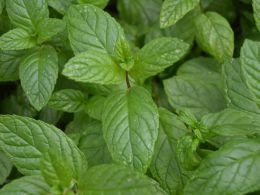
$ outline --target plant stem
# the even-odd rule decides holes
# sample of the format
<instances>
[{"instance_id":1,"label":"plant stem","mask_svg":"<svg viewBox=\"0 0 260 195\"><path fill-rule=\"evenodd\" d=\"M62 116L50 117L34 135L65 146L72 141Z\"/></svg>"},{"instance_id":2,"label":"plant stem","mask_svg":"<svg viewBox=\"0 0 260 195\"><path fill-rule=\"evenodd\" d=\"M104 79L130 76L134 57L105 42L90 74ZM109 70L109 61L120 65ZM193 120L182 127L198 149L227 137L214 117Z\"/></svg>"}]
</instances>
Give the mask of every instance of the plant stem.
<instances>
[{"instance_id":1,"label":"plant stem","mask_svg":"<svg viewBox=\"0 0 260 195\"><path fill-rule=\"evenodd\" d=\"M126 80L127 88L130 89L131 88L130 79L129 81L128 71L126 71Z\"/></svg>"}]
</instances>

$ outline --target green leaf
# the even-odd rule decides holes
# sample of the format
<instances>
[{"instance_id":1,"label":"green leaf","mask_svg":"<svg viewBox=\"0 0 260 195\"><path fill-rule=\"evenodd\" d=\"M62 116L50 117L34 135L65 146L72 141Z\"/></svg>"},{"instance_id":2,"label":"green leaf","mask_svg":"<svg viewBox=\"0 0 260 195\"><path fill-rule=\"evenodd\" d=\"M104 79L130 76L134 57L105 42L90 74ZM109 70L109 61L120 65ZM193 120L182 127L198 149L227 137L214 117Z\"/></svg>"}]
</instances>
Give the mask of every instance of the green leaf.
<instances>
[{"instance_id":1,"label":"green leaf","mask_svg":"<svg viewBox=\"0 0 260 195\"><path fill-rule=\"evenodd\" d=\"M199 75L203 80L207 80L207 82L213 83L216 81L221 79L221 74L220 76L221 70L221 64L217 62L218 61L213 58L202 57L198 57L187 61L183 64L181 66L178 70L177 73L177 75L188 75L186 76L193 75Z\"/></svg>"},{"instance_id":2,"label":"green leaf","mask_svg":"<svg viewBox=\"0 0 260 195\"><path fill-rule=\"evenodd\" d=\"M196 194L205 195L233 194L240 195L259 190L260 186L259 180L260 176L260 142L256 140L249 140L244 139L236 141L227 144L219 150L208 155L202 162L200 166L196 171L190 180L187 184L184 190L184 195L193 195L195 191Z\"/></svg>"},{"instance_id":3,"label":"green leaf","mask_svg":"<svg viewBox=\"0 0 260 195\"><path fill-rule=\"evenodd\" d=\"M89 116L93 118L98 120L102 120L102 116L104 105L106 98L106 97L98 95L96 95L92 97L88 100L85 111L87 112Z\"/></svg>"},{"instance_id":4,"label":"green leaf","mask_svg":"<svg viewBox=\"0 0 260 195\"><path fill-rule=\"evenodd\" d=\"M177 75L169 79L164 80L164 88L166 93L168 97L169 102L173 108L180 110L183 109L189 109L197 118L201 118L205 114L213 112L217 112L225 108L226 104L224 97L224 92L220 72L220 68L219 64L215 61L209 58L196 58L186 62L182 65L178 71Z\"/></svg>"},{"instance_id":5,"label":"green leaf","mask_svg":"<svg viewBox=\"0 0 260 195\"><path fill-rule=\"evenodd\" d=\"M36 39L30 35L27 31L19 28L18 28L11 30L4 34L0 37L0 48L3 50L19 50L31 48L35 46L36 46Z\"/></svg>"},{"instance_id":6,"label":"green leaf","mask_svg":"<svg viewBox=\"0 0 260 195\"><path fill-rule=\"evenodd\" d=\"M201 118L205 114L213 112L217 112L225 108L225 101L222 90L218 86L214 84L208 83L204 80L198 80L195 82L193 81L199 78L194 77L176 76L175 77L165 80L164 79L164 83L165 91L168 97L169 103L176 109L189 109L198 117L196 118Z\"/></svg>"},{"instance_id":7,"label":"green leaf","mask_svg":"<svg viewBox=\"0 0 260 195\"><path fill-rule=\"evenodd\" d=\"M215 12L207 12L206 14L202 14L197 17L195 21L196 31L196 40L200 47L206 52L213 56L217 59L222 62L227 58L229 58L233 56L234 44L234 34L232 29L230 25L226 19L217 13Z\"/></svg>"},{"instance_id":8,"label":"green leaf","mask_svg":"<svg viewBox=\"0 0 260 195\"><path fill-rule=\"evenodd\" d=\"M109 2L109 0L78 0L79 3L84 4L91 4L101 8L102 9L104 9L107 5Z\"/></svg>"},{"instance_id":9,"label":"green leaf","mask_svg":"<svg viewBox=\"0 0 260 195\"><path fill-rule=\"evenodd\" d=\"M225 83L225 89L228 105L228 107L247 111L259 114L260 110L255 97L249 89L245 82L245 80L243 76L239 59L232 59L224 63L223 68L223 72Z\"/></svg>"},{"instance_id":10,"label":"green leaf","mask_svg":"<svg viewBox=\"0 0 260 195\"><path fill-rule=\"evenodd\" d=\"M102 126L101 122L96 120L89 119L85 117L81 119L84 121L77 121L78 119L75 122L78 124L73 124L74 126L77 125L81 133L78 143L78 146L80 150L84 153L87 159L89 167L100 164L111 163L111 157L104 139L103 137Z\"/></svg>"},{"instance_id":11,"label":"green leaf","mask_svg":"<svg viewBox=\"0 0 260 195\"><path fill-rule=\"evenodd\" d=\"M142 33L152 26L150 25L152 25L157 22L159 17L161 4L162 4L162 0L119 0L121 1L117 1L117 8L119 12L120 18L121 20L125 21L130 24L138 27L138 32L139 30L141 34Z\"/></svg>"},{"instance_id":12,"label":"green leaf","mask_svg":"<svg viewBox=\"0 0 260 195\"><path fill-rule=\"evenodd\" d=\"M120 67L125 70L127 71L131 70L134 65L134 59L129 43L124 39L120 39L117 43L116 47L117 49L115 55Z\"/></svg>"},{"instance_id":13,"label":"green leaf","mask_svg":"<svg viewBox=\"0 0 260 195\"><path fill-rule=\"evenodd\" d=\"M121 39L125 39L123 30L113 17L108 14L99 8L98 8L89 4L87 5L74 5L69 8L66 18L70 42L73 50L75 54L87 51L91 50L95 50L98 54L100 52L110 54L108 55L114 56L116 49L117 42Z\"/></svg>"},{"instance_id":14,"label":"green leaf","mask_svg":"<svg viewBox=\"0 0 260 195\"><path fill-rule=\"evenodd\" d=\"M92 50L87 52L81 53L70 59L67 64L66 64L62 73L64 75L71 79L72 79L79 82L88 82L100 84L118 84L122 83L125 79L125 73L108 54L101 52L100 53Z\"/></svg>"},{"instance_id":15,"label":"green leaf","mask_svg":"<svg viewBox=\"0 0 260 195\"><path fill-rule=\"evenodd\" d=\"M260 117L259 116L252 113L237 110L233 109L226 109L218 113L210 114L204 116L201 121L201 126L206 129L210 131L209 133L211 133L216 136L216 135L225 136L241 136L245 137L248 136L252 136L256 134L260 134L260 125L259 121Z\"/></svg>"},{"instance_id":16,"label":"green leaf","mask_svg":"<svg viewBox=\"0 0 260 195\"><path fill-rule=\"evenodd\" d=\"M260 31L260 1L258 0L252 0L253 4L254 16L256 23L256 25L259 31Z\"/></svg>"},{"instance_id":17,"label":"green leaf","mask_svg":"<svg viewBox=\"0 0 260 195\"><path fill-rule=\"evenodd\" d=\"M20 178L19 178L4 186L0 191L0 195L11 195L9 194L16 195L43 195L50 194L51 189L50 188L45 182L43 178L40 176L25 176Z\"/></svg>"},{"instance_id":18,"label":"green leaf","mask_svg":"<svg viewBox=\"0 0 260 195\"><path fill-rule=\"evenodd\" d=\"M24 55L28 52L23 50L15 51L17 50L11 51L6 51L0 50L0 81L14 81L19 79L19 66L24 56Z\"/></svg>"},{"instance_id":19,"label":"green leaf","mask_svg":"<svg viewBox=\"0 0 260 195\"><path fill-rule=\"evenodd\" d=\"M29 0L31 1L25 0L14 0L10 1L6 1L6 6L8 14L9 17L11 21L15 26L23 29L28 31L29 32L36 32L36 27L41 19L49 17L49 13L46 1L44 0Z\"/></svg>"},{"instance_id":20,"label":"green leaf","mask_svg":"<svg viewBox=\"0 0 260 195\"><path fill-rule=\"evenodd\" d=\"M146 43L156 38L163 37L173 37L181 39L186 42L190 44L192 44L194 40L195 36L194 23L194 19L198 13L198 11L196 10L194 10L185 15L185 16L172 26L168 28L161 29L159 25L160 24L155 25L146 35L145 37L145 41Z\"/></svg>"},{"instance_id":21,"label":"green leaf","mask_svg":"<svg viewBox=\"0 0 260 195\"><path fill-rule=\"evenodd\" d=\"M12 164L9 158L0 150L0 185L2 185L5 181L9 175L12 169Z\"/></svg>"},{"instance_id":22,"label":"green leaf","mask_svg":"<svg viewBox=\"0 0 260 195\"><path fill-rule=\"evenodd\" d=\"M151 161L150 170L153 176L160 184L165 190L171 194L179 194L183 189L186 178L178 161L177 162L176 149L177 139L182 136L187 132L186 126L177 118L177 116L165 109L160 108L159 111L160 116L160 120L159 135L156 144L152 162Z\"/></svg>"},{"instance_id":23,"label":"green leaf","mask_svg":"<svg viewBox=\"0 0 260 195\"><path fill-rule=\"evenodd\" d=\"M76 2L76 0L47 0L49 6L56 10L58 12L64 15L68 9L72 4Z\"/></svg>"},{"instance_id":24,"label":"green leaf","mask_svg":"<svg viewBox=\"0 0 260 195\"><path fill-rule=\"evenodd\" d=\"M5 0L0 0L0 15L1 15L5 6Z\"/></svg>"},{"instance_id":25,"label":"green leaf","mask_svg":"<svg viewBox=\"0 0 260 195\"><path fill-rule=\"evenodd\" d=\"M140 194L145 195L152 195L150 194L162 195L166 194L159 186L155 181L140 173L119 165L109 164L111 165L101 165L90 168L84 175L79 183L80 195L100 194L109 195L119 194L130 195Z\"/></svg>"},{"instance_id":26,"label":"green leaf","mask_svg":"<svg viewBox=\"0 0 260 195\"><path fill-rule=\"evenodd\" d=\"M86 161L83 154L79 150L73 142L60 130L53 126L40 121L35 120L30 118L17 116L13 115L4 115L0 117L0 141L2 149L7 155L20 172L25 175L36 175L40 174L40 162L42 155L50 150L54 150L57 157L64 159L68 159L68 162L72 170L74 178L77 178L82 170L87 166Z\"/></svg>"},{"instance_id":27,"label":"green leaf","mask_svg":"<svg viewBox=\"0 0 260 195\"><path fill-rule=\"evenodd\" d=\"M78 90L70 89L64 89L54 93L48 103L48 106L54 109L59 110L66 112L79 112L84 110L86 102L86 98L85 94Z\"/></svg>"},{"instance_id":28,"label":"green leaf","mask_svg":"<svg viewBox=\"0 0 260 195\"><path fill-rule=\"evenodd\" d=\"M60 111L58 111L54 109L52 109L48 107L45 107L40 111L39 116L39 120L41 120L47 123L55 125L59 121L62 116L63 113Z\"/></svg>"},{"instance_id":29,"label":"green leaf","mask_svg":"<svg viewBox=\"0 0 260 195\"><path fill-rule=\"evenodd\" d=\"M73 172L73 167L71 167L71 163L70 163L68 158L56 155L56 148L55 150L54 148L49 151L43 154L42 158L41 159L41 173L45 179L46 183L47 183L51 186L53 186L57 187L62 191L70 187L74 173Z\"/></svg>"},{"instance_id":30,"label":"green leaf","mask_svg":"<svg viewBox=\"0 0 260 195\"><path fill-rule=\"evenodd\" d=\"M191 171L195 169L199 165L201 160L199 155L197 154L197 150L199 146L200 143L198 139L193 137L189 135L187 135L178 139L176 150L178 161L180 165L184 170Z\"/></svg>"},{"instance_id":31,"label":"green leaf","mask_svg":"<svg viewBox=\"0 0 260 195\"><path fill-rule=\"evenodd\" d=\"M161 37L163 38L158 38L154 40L153 40L144 46L137 54L135 65L131 70L130 73L132 75L136 78L144 78L144 79L148 77L153 76L161 72L166 68L170 66L179 60L188 52L189 48L189 44L186 43L179 39L175 38L171 38Z\"/></svg>"},{"instance_id":32,"label":"green leaf","mask_svg":"<svg viewBox=\"0 0 260 195\"><path fill-rule=\"evenodd\" d=\"M216 1L212 0L201 0L201 6L202 10L207 11L213 11L218 13L224 17L229 21L232 23L234 23L237 16L238 15L236 11L236 2L232 1L220 0Z\"/></svg>"},{"instance_id":33,"label":"green leaf","mask_svg":"<svg viewBox=\"0 0 260 195\"><path fill-rule=\"evenodd\" d=\"M29 101L21 87L22 86L18 86L18 87L14 94L0 102L1 112L4 114L13 114L30 117L34 117L37 115L37 111L33 108L29 102Z\"/></svg>"},{"instance_id":34,"label":"green leaf","mask_svg":"<svg viewBox=\"0 0 260 195\"><path fill-rule=\"evenodd\" d=\"M160 25L163 29L164 28L168 27L174 24L182 18L189 12L195 8L199 3L201 1L197 0L165 0L163 3L161 10L160 19Z\"/></svg>"},{"instance_id":35,"label":"green leaf","mask_svg":"<svg viewBox=\"0 0 260 195\"><path fill-rule=\"evenodd\" d=\"M103 127L104 137L112 157L115 162L133 167L139 171L146 172L151 160L153 154L154 148L158 133L159 120L157 108L150 95L144 88L138 87L134 87L124 92L124 90L112 93L107 99L103 111L102 121Z\"/></svg>"},{"instance_id":36,"label":"green leaf","mask_svg":"<svg viewBox=\"0 0 260 195\"><path fill-rule=\"evenodd\" d=\"M45 19L41 20L37 26L37 28L38 40L37 38L38 43L41 43L51 38L55 35L59 33L60 32L64 31L66 28L66 24L63 20L59 19L51 18L43 18Z\"/></svg>"},{"instance_id":37,"label":"green leaf","mask_svg":"<svg viewBox=\"0 0 260 195\"><path fill-rule=\"evenodd\" d=\"M260 51L260 42L255 42L250 40L246 40L243 45L241 49L241 58L240 56L241 62L241 69L245 79L245 81L250 91L254 96L256 99L259 104L260 102L260 86L259 88L260 82L259 74L260 72L260 62L259 55L258 55Z\"/></svg>"},{"instance_id":38,"label":"green leaf","mask_svg":"<svg viewBox=\"0 0 260 195\"><path fill-rule=\"evenodd\" d=\"M56 52L54 48L50 46L43 46L36 49L23 60L20 65L19 76L20 74L21 84L31 104L38 110L44 107L48 102L50 98L56 82L58 75L58 57Z\"/></svg>"}]
</instances>

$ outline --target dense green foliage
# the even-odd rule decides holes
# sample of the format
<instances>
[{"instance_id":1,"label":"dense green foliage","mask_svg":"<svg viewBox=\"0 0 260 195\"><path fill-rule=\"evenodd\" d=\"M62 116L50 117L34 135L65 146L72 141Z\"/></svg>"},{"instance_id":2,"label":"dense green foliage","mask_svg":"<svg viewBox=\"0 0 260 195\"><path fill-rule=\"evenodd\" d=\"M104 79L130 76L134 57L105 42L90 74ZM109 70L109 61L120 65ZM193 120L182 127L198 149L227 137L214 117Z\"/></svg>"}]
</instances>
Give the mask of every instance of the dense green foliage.
<instances>
[{"instance_id":1,"label":"dense green foliage","mask_svg":"<svg viewBox=\"0 0 260 195\"><path fill-rule=\"evenodd\" d=\"M129 195L239 195L260 193L260 0L8 0L0 0L0 195Z\"/></svg>"}]
</instances>

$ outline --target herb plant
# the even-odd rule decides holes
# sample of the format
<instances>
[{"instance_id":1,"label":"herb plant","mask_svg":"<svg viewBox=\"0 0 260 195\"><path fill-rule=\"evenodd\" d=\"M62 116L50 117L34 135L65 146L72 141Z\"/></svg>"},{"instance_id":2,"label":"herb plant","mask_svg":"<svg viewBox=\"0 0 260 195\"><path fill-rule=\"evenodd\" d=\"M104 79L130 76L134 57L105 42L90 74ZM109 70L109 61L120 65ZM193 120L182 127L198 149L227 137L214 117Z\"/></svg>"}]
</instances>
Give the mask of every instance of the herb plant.
<instances>
[{"instance_id":1,"label":"herb plant","mask_svg":"<svg viewBox=\"0 0 260 195\"><path fill-rule=\"evenodd\" d=\"M102 0L0 0L0 171L0 195L118 195L238 195L260 194L260 0Z\"/></svg>"}]
</instances>

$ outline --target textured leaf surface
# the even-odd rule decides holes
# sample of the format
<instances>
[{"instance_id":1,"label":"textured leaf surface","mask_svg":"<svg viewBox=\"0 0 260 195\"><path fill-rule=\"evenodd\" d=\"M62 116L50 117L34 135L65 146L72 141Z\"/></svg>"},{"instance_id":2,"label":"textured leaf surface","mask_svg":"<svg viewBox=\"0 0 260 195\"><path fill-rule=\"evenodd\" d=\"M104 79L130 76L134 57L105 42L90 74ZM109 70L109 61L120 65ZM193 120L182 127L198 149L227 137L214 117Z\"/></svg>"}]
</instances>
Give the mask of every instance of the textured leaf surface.
<instances>
[{"instance_id":1,"label":"textured leaf surface","mask_svg":"<svg viewBox=\"0 0 260 195\"><path fill-rule=\"evenodd\" d=\"M260 101L260 79L259 75L260 71L260 60L259 56L260 50L260 42L256 42L248 40L246 40L243 45L241 49L241 69L245 78L245 81L249 89L255 97L256 98L259 103Z\"/></svg>"},{"instance_id":2,"label":"textured leaf surface","mask_svg":"<svg viewBox=\"0 0 260 195\"><path fill-rule=\"evenodd\" d=\"M117 41L124 37L124 34L122 29L116 21L108 14L99 8L91 5L75 5L70 7L67 14L66 18L69 36L70 42L74 53L78 53L83 52L90 50L95 50L103 53L107 53L113 56L115 52L116 48Z\"/></svg>"},{"instance_id":3,"label":"textured leaf surface","mask_svg":"<svg viewBox=\"0 0 260 195\"><path fill-rule=\"evenodd\" d=\"M41 173L45 180L49 185L49 186L53 186L58 187L62 189L61 191L64 191L65 189L70 187L71 183L73 183L73 174L74 176L73 170L73 166L72 168L68 158L65 155L63 156L56 155L56 149L54 149L54 148L49 151L45 152L42 156L41 161Z\"/></svg>"},{"instance_id":4,"label":"textured leaf surface","mask_svg":"<svg viewBox=\"0 0 260 195\"><path fill-rule=\"evenodd\" d=\"M163 37L165 38L158 38L154 40L153 40L144 46L137 54L137 58L135 64L135 66L131 69L130 74L137 78L146 78L157 74L163 71L163 70L179 60L187 53L189 49L189 45L181 40L176 38L169 38Z\"/></svg>"},{"instance_id":5,"label":"textured leaf surface","mask_svg":"<svg viewBox=\"0 0 260 195\"><path fill-rule=\"evenodd\" d=\"M142 29L148 27L156 22L157 22L160 13L160 9L162 1L160 0L119 0L121 1L117 1L117 7L119 11L120 17L123 20L130 24L139 26Z\"/></svg>"},{"instance_id":6,"label":"textured leaf surface","mask_svg":"<svg viewBox=\"0 0 260 195\"><path fill-rule=\"evenodd\" d=\"M81 134L78 142L78 146L80 150L84 153L88 161L88 166L92 166L100 164L109 163L111 162L111 157L108 150L107 146L103 137L102 126L101 122L96 120L91 119L87 119L86 117L82 118L81 123L77 118L76 123L78 124L73 124L79 127L74 127L81 131Z\"/></svg>"},{"instance_id":7,"label":"textured leaf surface","mask_svg":"<svg viewBox=\"0 0 260 195\"><path fill-rule=\"evenodd\" d=\"M86 164L84 157L74 143L60 130L53 126L40 121L35 120L30 118L17 116L11 116L7 115L0 117L0 140L3 151L9 156L11 160L21 173L25 175L34 175L40 173L40 160L43 154L48 151L55 148L56 153L55 153L58 157L67 158L69 163L76 178L82 170Z\"/></svg>"},{"instance_id":8,"label":"textured leaf surface","mask_svg":"<svg viewBox=\"0 0 260 195\"><path fill-rule=\"evenodd\" d=\"M36 40L40 43L41 43L51 38L55 35L59 33L60 32L64 31L66 29L66 25L65 21L59 19L53 18L46 18L42 20L41 20L38 25L37 28L38 40Z\"/></svg>"},{"instance_id":9,"label":"textured leaf surface","mask_svg":"<svg viewBox=\"0 0 260 195\"><path fill-rule=\"evenodd\" d=\"M47 123L55 125L59 121L62 116L63 113L60 111L58 111L54 109L52 109L48 107L45 107L40 111L39 116L39 120L41 120Z\"/></svg>"},{"instance_id":10,"label":"textured leaf surface","mask_svg":"<svg viewBox=\"0 0 260 195\"><path fill-rule=\"evenodd\" d=\"M159 26L159 24L155 26L146 34L145 41L148 42L156 38L161 37L173 37L181 39L186 42L190 44L192 44L194 40L195 37L194 22L193 23L194 17L199 13L195 10L193 10L185 15L185 16L172 26L168 28L161 29Z\"/></svg>"},{"instance_id":11,"label":"textured leaf surface","mask_svg":"<svg viewBox=\"0 0 260 195\"><path fill-rule=\"evenodd\" d=\"M19 66L22 60L22 59L26 53L27 52L23 50L15 51L4 51L0 50L0 81L11 81L18 80L19 78Z\"/></svg>"},{"instance_id":12,"label":"textured leaf surface","mask_svg":"<svg viewBox=\"0 0 260 195\"><path fill-rule=\"evenodd\" d=\"M205 114L213 112L217 112L225 108L225 104L224 94L220 72L220 66L215 60L208 58L196 58L186 62L182 65L178 71L177 75L169 79L164 80L164 88L169 100L169 103L176 109L189 109L199 118Z\"/></svg>"},{"instance_id":13,"label":"textured leaf surface","mask_svg":"<svg viewBox=\"0 0 260 195\"><path fill-rule=\"evenodd\" d=\"M176 152L176 142L178 138L184 135L187 131L185 125L181 121L177 119L177 116L171 113L167 109L159 109L160 119L159 135L156 144L153 159L150 166L150 170L154 178L156 178L164 189L171 194L179 194L184 186L186 178L177 159Z\"/></svg>"},{"instance_id":14,"label":"textured leaf surface","mask_svg":"<svg viewBox=\"0 0 260 195\"><path fill-rule=\"evenodd\" d=\"M165 0L163 4L161 9L160 22L161 27L164 28L168 27L174 24L179 20L184 17L187 13L193 9L198 5L200 1L198 0Z\"/></svg>"},{"instance_id":15,"label":"textured leaf surface","mask_svg":"<svg viewBox=\"0 0 260 195\"><path fill-rule=\"evenodd\" d=\"M221 64L217 62L218 61L212 58L203 57L199 57L187 61L181 65L177 72L178 75L188 75L186 76L193 75L197 75L208 82L213 83L217 80L220 80L221 78L221 74L220 76L221 70Z\"/></svg>"},{"instance_id":16,"label":"textured leaf surface","mask_svg":"<svg viewBox=\"0 0 260 195\"><path fill-rule=\"evenodd\" d=\"M102 118L104 137L112 157L114 161L134 168L140 171L146 172L151 160L158 133L159 120L157 109L149 93L144 88L134 87L127 91L119 91L111 94L106 101Z\"/></svg>"},{"instance_id":17,"label":"textured leaf surface","mask_svg":"<svg viewBox=\"0 0 260 195\"><path fill-rule=\"evenodd\" d=\"M226 109L218 113L205 115L202 119L201 121L201 125L206 128L212 133L213 133L217 135L230 136L248 136L256 134L260 134L260 125L259 121L260 117L252 113L246 112L241 111L233 109Z\"/></svg>"},{"instance_id":18,"label":"textured leaf surface","mask_svg":"<svg viewBox=\"0 0 260 195\"><path fill-rule=\"evenodd\" d=\"M255 191L260 189L259 179L260 177L260 142L256 140L243 140L243 139L235 142L229 143L219 150L209 155L202 162L200 166L196 171L193 176L187 184L184 190L184 195L194 194L194 190L198 194L204 195L213 194L211 195L228 194L235 194L240 195Z\"/></svg>"},{"instance_id":19,"label":"textured leaf surface","mask_svg":"<svg viewBox=\"0 0 260 195\"><path fill-rule=\"evenodd\" d=\"M73 58L68 61L68 62L65 66L63 71L63 75L67 76L67 77L76 81L83 82L88 82L100 84L117 84L122 83L125 79L125 74L124 72L108 54L96 52L92 50L87 52L81 53L77 55Z\"/></svg>"},{"instance_id":20,"label":"textured leaf surface","mask_svg":"<svg viewBox=\"0 0 260 195\"><path fill-rule=\"evenodd\" d=\"M255 97L249 89L245 82L245 80L242 73L240 62L238 59L234 59L227 61L223 66L223 73L225 81L225 89L228 105L229 107L243 110L256 113L260 113L260 110Z\"/></svg>"},{"instance_id":21,"label":"textured leaf surface","mask_svg":"<svg viewBox=\"0 0 260 195\"><path fill-rule=\"evenodd\" d=\"M20 65L19 76L20 74L21 84L31 104L38 110L39 110L46 105L50 98L56 82L58 75L58 57L56 51L50 46L43 46L34 51L25 58Z\"/></svg>"},{"instance_id":22,"label":"textured leaf surface","mask_svg":"<svg viewBox=\"0 0 260 195\"><path fill-rule=\"evenodd\" d=\"M80 195L102 194L109 195L119 194L130 195L142 194L143 195L149 195L153 194L160 195L166 194L159 186L155 181L137 172L122 166L110 164L111 165L102 165L93 167L88 170L82 179L79 184L79 188L81 192Z\"/></svg>"},{"instance_id":23,"label":"textured leaf surface","mask_svg":"<svg viewBox=\"0 0 260 195\"><path fill-rule=\"evenodd\" d=\"M3 50L18 50L31 48L35 46L36 44L36 40L25 30L18 28L11 30L6 33L0 37L0 48Z\"/></svg>"},{"instance_id":24,"label":"textured leaf surface","mask_svg":"<svg viewBox=\"0 0 260 195\"><path fill-rule=\"evenodd\" d=\"M9 175L12 169L12 164L9 158L1 151L0 152L0 185L2 185L5 181L6 179Z\"/></svg>"},{"instance_id":25,"label":"textured leaf surface","mask_svg":"<svg viewBox=\"0 0 260 195\"><path fill-rule=\"evenodd\" d=\"M9 194L16 195L45 195L50 193L50 187L45 183L44 179L40 176L25 176L21 178L15 180L3 187L0 191L0 195L11 195Z\"/></svg>"},{"instance_id":26,"label":"textured leaf surface","mask_svg":"<svg viewBox=\"0 0 260 195\"><path fill-rule=\"evenodd\" d=\"M104 8L106 7L109 2L109 0L78 0L78 2L83 4L86 3L94 5L103 9Z\"/></svg>"},{"instance_id":27,"label":"textured leaf surface","mask_svg":"<svg viewBox=\"0 0 260 195\"><path fill-rule=\"evenodd\" d=\"M92 97L88 100L85 111L87 112L89 116L98 120L102 120L102 116L105 100L106 102L106 97L98 95Z\"/></svg>"},{"instance_id":28,"label":"textured leaf surface","mask_svg":"<svg viewBox=\"0 0 260 195\"><path fill-rule=\"evenodd\" d=\"M47 0L49 6L56 10L57 11L62 14L65 14L68 9L72 4L76 2L76 0Z\"/></svg>"},{"instance_id":29,"label":"textured leaf surface","mask_svg":"<svg viewBox=\"0 0 260 195\"><path fill-rule=\"evenodd\" d=\"M11 21L14 25L18 27L26 30L29 32L35 32L36 28L37 25L40 20L44 18L48 18L49 14L47 4L45 0L29 0L31 1L25 0L12 0L10 1L6 1L6 4L8 15Z\"/></svg>"},{"instance_id":30,"label":"textured leaf surface","mask_svg":"<svg viewBox=\"0 0 260 195\"><path fill-rule=\"evenodd\" d=\"M227 20L216 12L207 12L206 14L202 14L197 17L195 21L196 31L196 39L201 48L206 52L207 52L213 56L220 61L224 61L227 58L229 58L233 56L234 44L234 33Z\"/></svg>"},{"instance_id":31,"label":"textured leaf surface","mask_svg":"<svg viewBox=\"0 0 260 195\"><path fill-rule=\"evenodd\" d=\"M252 1L253 3L254 16L256 23L256 25L259 31L260 31L260 0L254 0Z\"/></svg>"},{"instance_id":32,"label":"textured leaf surface","mask_svg":"<svg viewBox=\"0 0 260 195\"><path fill-rule=\"evenodd\" d=\"M83 110L84 110L86 101L86 99L85 94L78 90L68 89L63 89L65 90L61 90L54 93L53 94L49 102L48 101L48 106L52 108L66 112L79 112Z\"/></svg>"},{"instance_id":33,"label":"textured leaf surface","mask_svg":"<svg viewBox=\"0 0 260 195\"><path fill-rule=\"evenodd\" d=\"M225 108L225 102L224 98L223 93L218 87L218 86L207 83L204 81L200 81L194 82L195 77L191 78L182 76L177 76L170 79L164 81L165 90L168 97L170 103L174 108L179 109L191 109L195 115L199 118L205 114L213 112L217 112Z\"/></svg>"},{"instance_id":34,"label":"textured leaf surface","mask_svg":"<svg viewBox=\"0 0 260 195\"><path fill-rule=\"evenodd\" d=\"M2 14L2 12L5 6L5 0L0 0L0 14Z\"/></svg>"}]
</instances>

